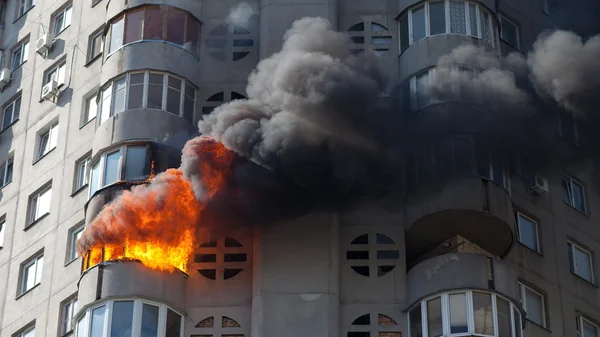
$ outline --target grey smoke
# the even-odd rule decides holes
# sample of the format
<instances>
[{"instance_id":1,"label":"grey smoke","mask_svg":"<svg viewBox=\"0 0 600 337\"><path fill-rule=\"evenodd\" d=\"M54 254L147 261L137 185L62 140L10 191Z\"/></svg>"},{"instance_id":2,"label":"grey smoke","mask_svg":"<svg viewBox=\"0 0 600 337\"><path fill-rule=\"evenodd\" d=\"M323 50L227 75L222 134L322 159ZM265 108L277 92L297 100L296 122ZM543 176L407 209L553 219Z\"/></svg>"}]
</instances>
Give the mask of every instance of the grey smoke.
<instances>
[{"instance_id":1,"label":"grey smoke","mask_svg":"<svg viewBox=\"0 0 600 337\"><path fill-rule=\"evenodd\" d=\"M224 22L231 26L239 26L243 27L248 28L250 19L254 16L258 14L258 10L256 6L244 1L230 7L228 15Z\"/></svg>"},{"instance_id":2,"label":"grey smoke","mask_svg":"<svg viewBox=\"0 0 600 337\"><path fill-rule=\"evenodd\" d=\"M327 20L322 18L304 18L295 22L285 35L282 50L261 62L250 76L247 88L248 100L237 100L220 106L198 123L200 131L221 141L226 147L260 165L292 177L297 184L307 187L328 185L350 190L359 189L373 184L373 168L371 164L383 159L384 155L373 129L368 127L371 119L376 119L374 108L378 93L383 91L386 79L378 65L377 57L372 52L354 56L350 51L350 41L347 35L333 30Z\"/></svg>"}]
</instances>

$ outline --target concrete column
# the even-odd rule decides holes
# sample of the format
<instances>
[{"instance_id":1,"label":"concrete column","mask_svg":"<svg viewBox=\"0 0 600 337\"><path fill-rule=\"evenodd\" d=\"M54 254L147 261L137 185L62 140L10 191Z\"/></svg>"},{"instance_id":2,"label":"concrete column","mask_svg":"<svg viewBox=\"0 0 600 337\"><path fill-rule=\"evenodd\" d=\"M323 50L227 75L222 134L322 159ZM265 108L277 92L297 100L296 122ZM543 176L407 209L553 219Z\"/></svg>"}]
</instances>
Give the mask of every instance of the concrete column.
<instances>
[{"instance_id":1,"label":"concrete column","mask_svg":"<svg viewBox=\"0 0 600 337\"><path fill-rule=\"evenodd\" d=\"M331 21L333 27L337 29L338 5L337 7L338 0L303 0L299 1L281 0L261 0L260 27L260 59L270 56L281 48L281 44L284 34L291 26L293 22L304 17L324 17Z\"/></svg>"},{"instance_id":2,"label":"concrete column","mask_svg":"<svg viewBox=\"0 0 600 337\"><path fill-rule=\"evenodd\" d=\"M339 337L339 292L340 288L339 265L339 221L336 214L326 213L314 213L283 223L268 225L256 229L254 244L253 296L252 305L252 337L277 337L281 336L292 337Z\"/></svg>"}]
</instances>

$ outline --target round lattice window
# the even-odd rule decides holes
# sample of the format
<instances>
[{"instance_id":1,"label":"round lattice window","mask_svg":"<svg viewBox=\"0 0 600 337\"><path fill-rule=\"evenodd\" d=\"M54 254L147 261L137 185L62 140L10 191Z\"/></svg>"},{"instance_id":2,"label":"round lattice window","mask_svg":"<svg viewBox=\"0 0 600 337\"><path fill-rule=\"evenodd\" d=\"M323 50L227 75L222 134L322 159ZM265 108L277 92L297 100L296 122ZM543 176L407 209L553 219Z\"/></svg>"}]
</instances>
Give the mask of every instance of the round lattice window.
<instances>
[{"instance_id":1,"label":"round lattice window","mask_svg":"<svg viewBox=\"0 0 600 337\"><path fill-rule=\"evenodd\" d=\"M346 253L346 258L352 270L361 275L368 277L373 275L382 276L392 271L395 267L399 258L399 251L394 241L389 237L379 233L373 234L362 234L351 241L350 248Z\"/></svg>"},{"instance_id":2,"label":"round lattice window","mask_svg":"<svg viewBox=\"0 0 600 337\"><path fill-rule=\"evenodd\" d=\"M387 27L374 22L362 22L352 26L348 30L351 40L353 46L351 51L355 53L363 52L366 49L373 50L377 55L382 56L390 49L392 42L392 37Z\"/></svg>"},{"instance_id":3,"label":"round lattice window","mask_svg":"<svg viewBox=\"0 0 600 337\"><path fill-rule=\"evenodd\" d=\"M209 279L214 280L221 279L226 280L234 277L243 271L247 261L247 254L242 244L238 241L230 237L226 237L215 241L205 242L198 247L194 258L194 263L199 267L197 270L201 275Z\"/></svg>"},{"instance_id":4,"label":"round lattice window","mask_svg":"<svg viewBox=\"0 0 600 337\"><path fill-rule=\"evenodd\" d=\"M226 92L219 92L209 97L204 104L202 108L202 115L209 114L218 106L226 102L229 102L235 100L244 99L248 99L244 95L235 91L228 91Z\"/></svg>"},{"instance_id":5,"label":"round lattice window","mask_svg":"<svg viewBox=\"0 0 600 337\"><path fill-rule=\"evenodd\" d=\"M244 337L243 331L240 324L235 320L231 318L226 316L222 316L220 324L215 325L215 317L209 317L202 320L195 325L195 329L198 329L199 334L192 334L191 337Z\"/></svg>"},{"instance_id":6,"label":"round lattice window","mask_svg":"<svg viewBox=\"0 0 600 337\"><path fill-rule=\"evenodd\" d=\"M401 332L398 331L399 327L395 320L383 314L379 313L380 314L365 314L355 319L352 323L348 333L346 337L402 337ZM372 321L377 323L372 324Z\"/></svg>"},{"instance_id":7,"label":"round lattice window","mask_svg":"<svg viewBox=\"0 0 600 337\"><path fill-rule=\"evenodd\" d=\"M205 43L205 47L209 55L218 60L223 61L236 61L244 58L250 53L254 45L254 40L249 30L243 27L235 25L230 26L223 24L211 30Z\"/></svg>"}]
</instances>

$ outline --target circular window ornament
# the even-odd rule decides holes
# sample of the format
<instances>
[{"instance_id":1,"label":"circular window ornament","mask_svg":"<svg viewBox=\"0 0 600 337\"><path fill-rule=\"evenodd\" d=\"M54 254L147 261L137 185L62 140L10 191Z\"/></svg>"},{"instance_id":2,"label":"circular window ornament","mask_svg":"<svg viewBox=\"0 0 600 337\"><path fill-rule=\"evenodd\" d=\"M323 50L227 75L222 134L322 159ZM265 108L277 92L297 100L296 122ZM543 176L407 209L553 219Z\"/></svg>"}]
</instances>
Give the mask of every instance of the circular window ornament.
<instances>
[{"instance_id":1,"label":"circular window ornament","mask_svg":"<svg viewBox=\"0 0 600 337\"><path fill-rule=\"evenodd\" d=\"M350 248L346 252L346 258L352 270L361 275L367 277L377 275L378 277L383 276L394 270L399 258L399 252L394 241L389 237L380 233L364 234L357 237L350 242Z\"/></svg>"}]
</instances>

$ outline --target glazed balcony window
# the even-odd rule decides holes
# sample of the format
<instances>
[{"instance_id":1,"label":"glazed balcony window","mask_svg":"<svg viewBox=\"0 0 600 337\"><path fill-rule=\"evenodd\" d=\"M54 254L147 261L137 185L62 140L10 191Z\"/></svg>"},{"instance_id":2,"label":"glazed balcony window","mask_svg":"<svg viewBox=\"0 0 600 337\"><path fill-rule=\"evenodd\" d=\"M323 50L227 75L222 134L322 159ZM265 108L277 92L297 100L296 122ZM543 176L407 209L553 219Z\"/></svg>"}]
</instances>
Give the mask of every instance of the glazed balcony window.
<instances>
[{"instance_id":1,"label":"glazed balcony window","mask_svg":"<svg viewBox=\"0 0 600 337\"><path fill-rule=\"evenodd\" d=\"M126 110L139 109L150 109L166 111L193 122L196 94L196 87L184 79L167 73L147 71L145 72L133 72L117 78L105 85L101 90L98 106L100 113L100 124L116 114Z\"/></svg>"},{"instance_id":2,"label":"glazed balcony window","mask_svg":"<svg viewBox=\"0 0 600 337\"><path fill-rule=\"evenodd\" d=\"M522 336L521 314L519 310L511 301L497 294L481 291L468 290L464 291L456 291L439 294L423 300L411 308L409 312L409 325L410 337L466 336L475 335L479 336L518 337Z\"/></svg>"},{"instance_id":3,"label":"glazed balcony window","mask_svg":"<svg viewBox=\"0 0 600 337\"><path fill-rule=\"evenodd\" d=\"M146 145L126 145L118 148L110 150L102 154L92 165L90 183L90 196L93 196L96 191L108 185L125 180L129 181L134 180L146 180L150 174L150 168L148 164L148 150Z\"/></svg>"},{"instance_id":4,"label":"glazed balcony window","mask_svg":"<svg viewBox=\"0 0 600 337\"><path fill-rule=\"evenodd\" d=\"M112 20L105 41L106 45L104 49L107 57L114 52L123 46L131 43L143 41L159 41L168 43L185 49L197 57L199 56L201 24L196 18L186 12L178 10L168 6L141 6L128 11Z\"/></svg>"},{"instance_id":5,"label":"glazed balcony window","mask_svg":"<svg viewBox=\"0 0 600 337\"><path fill-rule=\"evenodd\" d=\"M400 52L402 53L411 45L427 37L444 34L456 34L469 36L486 41L492 48L496 48L496 25L493 20L493 14L482 5L475 2L444 0L446 1L427 1L416 6L409 8L399 21L400 41Z\"/></svg>"},{"instance_id":6,"label":"glazed balcony window","mask_svg":"<svg viewBox=\"0 0 600 337\"><path fill-rule=\"evenodd\" d=\"M183 329L183 320L181 314L165 305L155 302L136 299L126 299L105 302L101 304L97 304L86 309L83 313L79 313L76 328L76 337L144 337L148 336L157 337L181 337Z\"/></svg>"},{"instance_id":7,"label":"glazed balcony window","mask_svg":"<svg viewBox=\"0 0 600 337\"><path fill-rule=\"evenodd\" d=\"M412 157L408 162L408 176L409 182L427 182L439 178L454 175L459 175L476 176L487 179L508 190L509 186L509 173L508 166L504 157L498 153L493 153L473 138L468 136L455 136L450 138L446 137L431 141L430 143L419 146Z\"/></svg>"}]
</instances>

